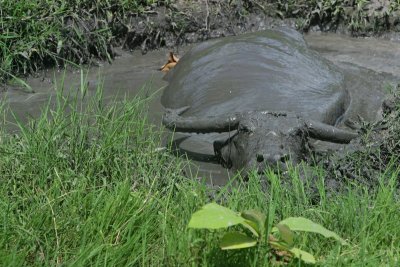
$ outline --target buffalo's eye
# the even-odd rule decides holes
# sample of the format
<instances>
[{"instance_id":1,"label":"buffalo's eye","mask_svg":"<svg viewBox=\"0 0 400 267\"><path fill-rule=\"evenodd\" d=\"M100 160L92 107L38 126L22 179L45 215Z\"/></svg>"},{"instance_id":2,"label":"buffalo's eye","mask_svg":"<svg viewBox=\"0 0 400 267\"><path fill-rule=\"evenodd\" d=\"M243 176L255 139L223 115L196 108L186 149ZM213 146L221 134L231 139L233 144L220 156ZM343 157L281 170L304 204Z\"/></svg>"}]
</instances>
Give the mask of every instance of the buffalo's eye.
<instances>
[{"instance_id":1,"label":"buffalo's eye","mask_svg":"<svg viewBox=\"0 0 400 267\"><path fill-rule=\"evenodd\" d=\"M241 125L239 129L240 132L250 132L250 130L247 126L243 125Z\"/></svg>"},{"instance_id":2,"label":"buffalo's eye","mask_svg":"<svg viewBox=\"0 0 400 267\"><path fill-rule=\"evenodd\" d=\"M238 129L239 132L250 133L254 132L255 128L253 124L249 122L244 122L246 123L240 123Z\"/></svg>"}]
</instances>

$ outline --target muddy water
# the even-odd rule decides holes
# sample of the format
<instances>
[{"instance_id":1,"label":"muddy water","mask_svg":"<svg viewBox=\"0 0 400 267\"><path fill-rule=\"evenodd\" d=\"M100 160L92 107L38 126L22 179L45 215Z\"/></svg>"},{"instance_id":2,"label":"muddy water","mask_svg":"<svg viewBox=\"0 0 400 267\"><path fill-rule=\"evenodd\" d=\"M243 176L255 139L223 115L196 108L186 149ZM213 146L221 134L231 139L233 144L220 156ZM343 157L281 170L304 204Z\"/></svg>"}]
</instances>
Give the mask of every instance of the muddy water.
<instances>
[{"instance_id":1,"label":"muddy water","mask_svg":"<svg viewBox=\"0 0 400 267\"><path fill-rule=\"evenodd\" d=\"M353 77L347 80L347 85L352 95L353 103L353 109L349 111L348 118L356 118L359 114L369 121L378 118L380 104L384 96L386 82L394 82L400 78L400 43L371 38L365 39L356 39L334 34L322 34L314 33L305 36L306 41L311 48L318 51L325 57L342 68L345 72ZM112 64L104 63L98 67L92 67L87 74L87 78L89 85L89 92L94 92L98 84L104 82L104 96L107 101L117 101L125 96L132 97L138 94L145 95L155 95L150 103L150 119L154 124L159 125L163 111L160 101L161 92L166 83L163 79L163 74L157 70L167 58L168 50L159 50L142 55L138 52L131 53L119 51L121 55ZM43 106L51 96L55 95L54 87L59 86L65 74L64 84L65 90L79 88L81 76L80 71L69 71L65 73L51 70L42 73L39 78L32 78L27 81L36 93L31 94L17 88L10 87L6 92L1 93L17 116L25 120L29 117L35 117L39 115ZM225 184L231 174L217 164L210 162L212 153L212 144L201 139L190 138L186 135L176 135L176 144L180 152L189 151L188 157L200 161L195 161L198 167L198 175L212 180L212 184ZM188 48L181 49L178 54L183 55Z\"/></svg>"},{"instance_id":2,"label":"muddy water","mask_svg":"<svg viewBox=\"0 0 400 267\"><path fill-rule=\"evenodd\" d=\"M328 59L337 63L348 63L374 71L378 73L385 73L400 77L400 42L386 40L373 38L353 38L343 35L328 33L312 33L305 35L305 39L311 48L319 52Z\"/></svg>"},{"instance_id":3,"label":"muddy water","mask_svg":"<svg viewBox=\"0 0 400 267\"><path fill-rule=\"evenodd\" d=\"M82 70L84 79L88 85L88 94L93 94L98 86L103 85L104 94L104 98L106 102L122 100L124 96L133 97L139 94L143 96L153 95L167 84L162 80L163 74L158 69L164 62L169 52L165 50L155 51L143 56L140 52L130 53L122 50L117 52L121 55L111 64L105 62L99 63L100 66ZM39 74L37 78L31 78L26 81L33 89L35 93L26 93L21 88L10 87L7 91L2 94L18 117L24 119L28 117L36 117L41 113L41 108L48 101L50 97L55 95L55 88L61 88L63 83L65 92L69 92L79 90L81 83L81 70L68 71L48 70ZM158 94L156 94L154 100L150 102L151 118L152 122L159 122L162 112L162 108L159 103Z\"/></svg>"}]
</instances>

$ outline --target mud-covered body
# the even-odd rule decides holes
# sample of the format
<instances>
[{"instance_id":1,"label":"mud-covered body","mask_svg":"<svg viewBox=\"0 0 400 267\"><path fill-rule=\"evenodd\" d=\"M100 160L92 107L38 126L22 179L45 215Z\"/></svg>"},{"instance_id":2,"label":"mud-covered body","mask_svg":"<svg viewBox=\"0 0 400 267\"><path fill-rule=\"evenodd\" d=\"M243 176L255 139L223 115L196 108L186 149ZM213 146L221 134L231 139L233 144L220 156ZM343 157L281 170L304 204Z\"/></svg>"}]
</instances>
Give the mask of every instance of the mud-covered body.
<instances>
[{"instance_id":1,"label":"mud-covered body","mask_svg":"<svg viewBox=\"0 0 400 267\"><path fill-rule=\"evenodd\" d=\"M239 169L256 167L261 171L265 165L281 164L290 158L296 160L300 156L309 136L323 140L342 143L348 142L357 135L334 127L346 112L350 102L349 94L344 86L344 75L334 66L316 53L308 49L301 34L291 29L272 30L213 40L201 44L195 47L182 58L173 71L166 75L169 84L162 97L162 103L169 110L164 117L166 127L182 132L194 132L201 133L237 131L228 138L214 142L214 152L224 166Z\"/></svg>"},{"instance_id":2,"label":"mud-covered body","mask_svg":"<svg viewBox=\"0 0 400 267\"><path fill-rule=\"evenodd\" d=\"M291 29L284 29L275 31L266 31L212 40L201 44L195 47L182 58L173 71L167 75L168 85L162 97L162 104L167 108L178 108L190 105L190 109L185 112L184 116L217 116L236 112L256 110L285 111L294 112L299 115L333 125L336 121L345 111L349 103L348 93L343 85L344 76L339 70L316 53L308 49L301 34Z\"/></svg>"}]
</instances>

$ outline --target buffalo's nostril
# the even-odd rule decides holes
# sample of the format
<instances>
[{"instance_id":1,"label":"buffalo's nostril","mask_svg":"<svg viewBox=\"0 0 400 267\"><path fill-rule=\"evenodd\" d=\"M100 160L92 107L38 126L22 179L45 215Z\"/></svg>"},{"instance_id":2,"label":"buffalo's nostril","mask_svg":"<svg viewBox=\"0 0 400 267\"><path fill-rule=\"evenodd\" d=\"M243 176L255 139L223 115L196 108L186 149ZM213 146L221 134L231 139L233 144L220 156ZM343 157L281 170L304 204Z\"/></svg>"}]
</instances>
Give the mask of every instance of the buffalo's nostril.
<instances>
[{"instance_id":1,"label":"buffalo's nostril","mask_svg":"<svg viewBox=\"0 0 400 267\"><path fill-rule=\"evenodd\" d=\"M273 156L272 161L274 163L280 162L285 163L289 160L289 155L275 154L277 155Z\"/></svg>"},{"instance_id":2,"label":"buffalo's nostril","mask_svg":"<svg viewBox=\"0 0 400 267\"><path fill-rule=\"evenodd\" d=\"M280 157L280 161L283 163L286 163L289 159L289 155L285 154L287 155L283 155Z\"/></svg>"},{"instance_id":3,"label":"buffalo's nostril","mask_svg":"<svg viewBox=\"0 0 400 267\"><path fill-rule=\"evenodd\" d=\"M257 154L256 159L257 157L257 162L263 162L264 160L264 156L260 154Z\"/></svg>"}]
</instances>

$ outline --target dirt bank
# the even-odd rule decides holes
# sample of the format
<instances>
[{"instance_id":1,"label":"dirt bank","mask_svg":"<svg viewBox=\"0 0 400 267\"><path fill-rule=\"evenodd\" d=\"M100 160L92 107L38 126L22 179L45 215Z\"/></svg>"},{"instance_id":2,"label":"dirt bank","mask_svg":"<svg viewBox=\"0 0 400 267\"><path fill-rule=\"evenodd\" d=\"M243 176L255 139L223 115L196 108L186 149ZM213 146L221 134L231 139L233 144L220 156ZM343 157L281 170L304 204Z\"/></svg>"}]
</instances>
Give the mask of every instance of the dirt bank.
<instances>
[{"instance_id":1,"label":"dirt bank","mask_svg":"<svg viewBox=\"0 0 400 267\"><path fill-rule=\"evenodd\" d=\"M354 125L358 130L360 137L354 140L343 150L338 152L327 151L321 154L314 155L313 159L310 159L309 164L314 165L315 163L324 169L326 185L333 190L343 189L349 184L360 184L368 187L372 189L376 188L379 184L384 183L395 175L397 183L390 185L395 187L400 188L398 181L400 147L398 138L400 134L400 111L399 107L400 99L400 85L393 87L390 96L384 101L383 105L382 120L371 122L364 121L361 117Z\"/></svg>"},{"instance_id":2,"label":"dirt bank","mask_svg":"<svg viewBox=\"0 0 400 267\"><path fill-rule=\"evenodd\" d=\"M64 3L60 1L32 1L22 2L9 2L2 7L1 29L5 34L0 43L0 79L4 80L13 76L32 73L40 69L53 66L61 66L68 62L80 64L90 63L92 59L111 60L115 56L114 47L121 46L128 50L139 49L144 53L149 50L161 47L173 48L182 44L197 42L212 38L260 30L283 24L288 24L304 31L335 31L355 35L385 35L389 38L400 40L400 5L399 1L376 0L372 1L346 0L331 1L279 0L260 1L256 0L235 0L227 1L221 0L189 1L185 0L171 1L151 0L116 3L106 1L96 2L84 0L78 2L70 1Z\"/></svg>"},{"instance_id":3,"label":"dirt bank","mask_svg":"<svg viewBox=\"0 0 400 267\"><path fill-rule=\"evenodd\" d=\"M399 4L394 1L356 1L312 1L259 1L255 0L239 1L227 1L215 0L213 1L201 1L197 2L177 1L173 4L162 6L157 6L140 15L128 17L114 24L117 43L125 48L133 49L140 48L143 52L163 46L172 48L180 44L197 42L212 38L243 33L251 31L256 31L284 24L293 26L304 31L335 31L356 36L365 36L378 35L400 40L399 36L396 32L400 31L400 15Z\"/></svg>"}]
</instances>

